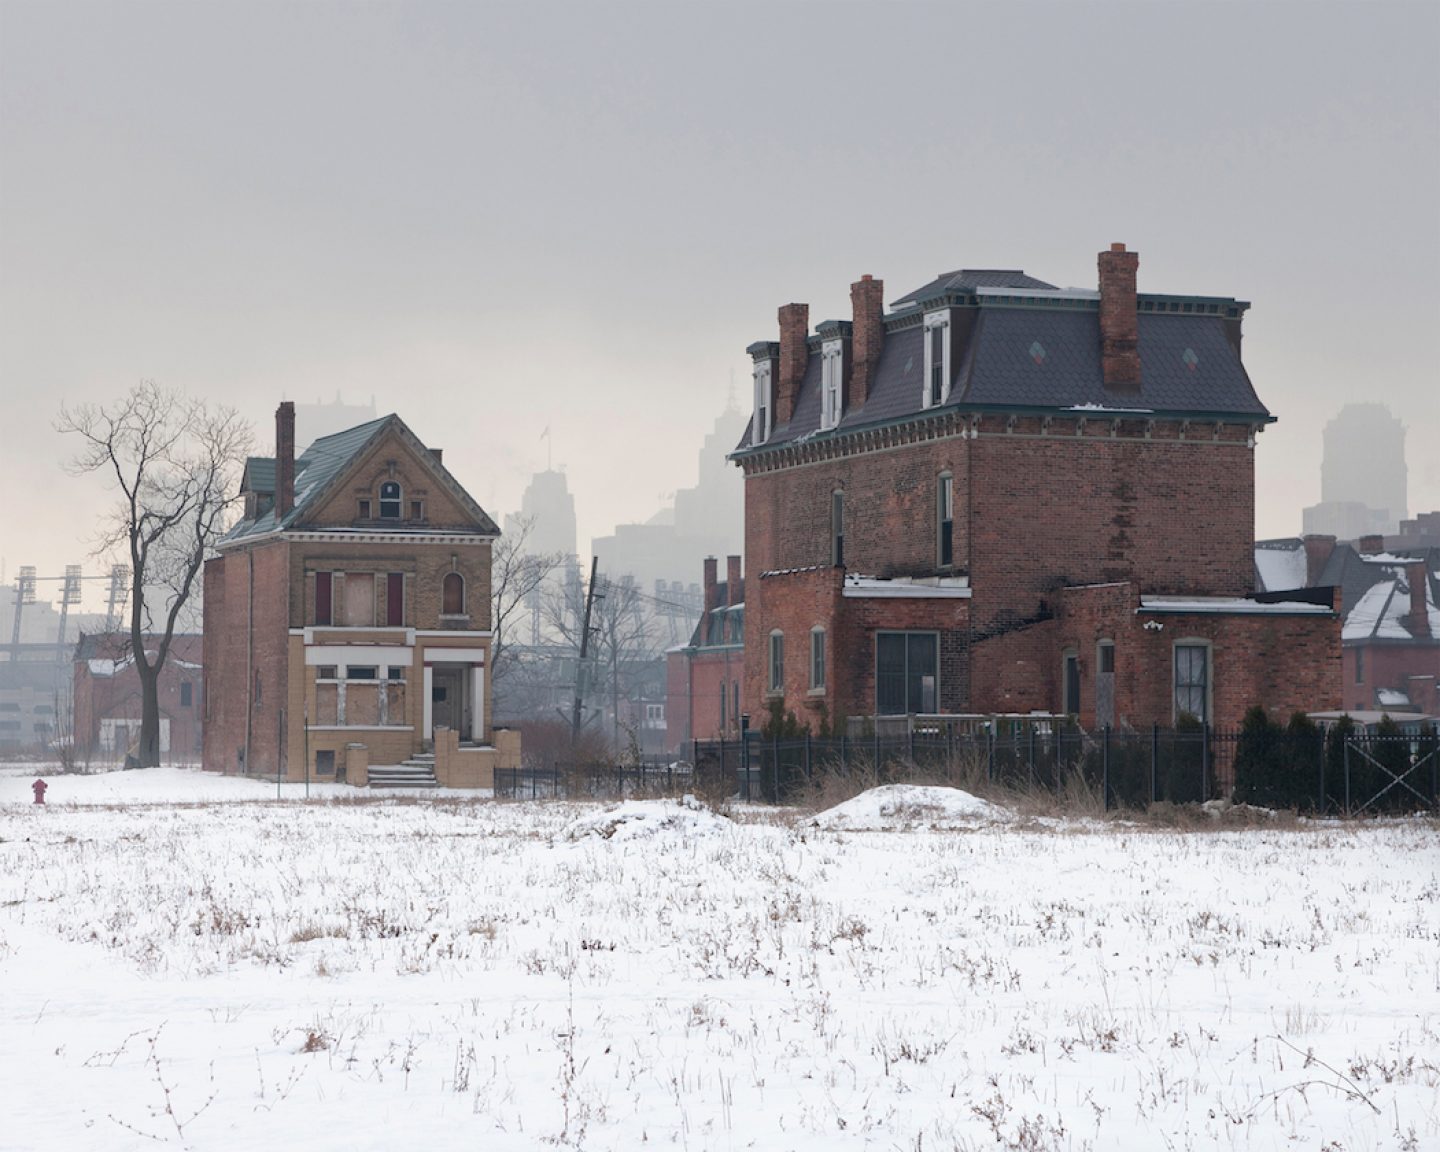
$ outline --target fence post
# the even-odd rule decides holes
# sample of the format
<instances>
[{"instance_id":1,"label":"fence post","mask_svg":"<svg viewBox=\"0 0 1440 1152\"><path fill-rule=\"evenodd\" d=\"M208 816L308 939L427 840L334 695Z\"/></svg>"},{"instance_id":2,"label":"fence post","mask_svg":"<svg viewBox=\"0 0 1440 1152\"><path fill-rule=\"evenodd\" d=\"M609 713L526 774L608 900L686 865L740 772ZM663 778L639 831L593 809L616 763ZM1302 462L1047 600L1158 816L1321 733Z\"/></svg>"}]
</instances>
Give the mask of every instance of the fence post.
<instances>
[{"instance_id":1,"label":"fence post","mask_svg":"<svg viewBox=\"0 0 1440 1152\"><path fill-rule=\"evenodd\" d=\"M1210 726L1207 720L1202 723L1202 754L1200 790L1202 801L1210 799L1209 784L1211 779L1210 762Z\"/></svg>"},{"instance_id":2,"label":"fence post","mask_svg":"<svg viewBox=\"0 0 1440 1152\"><path fill-rule=\"evenodd\" d=\"M992 726L986 728L987 750L987 781L993 784L994 776L995 746L995 734L992 720Z\"/></svg>"},{"instance_id":3,"label":"fence post","mask_svg":"<svg viewBox=\"0 0 1440 1152\"><path fill-rule=\"evenodd\" d=\"M1029 728L1028 754L1029 764L1029 781L1032 792L1035 786L1035 744L1036 726L1032 721Z\"/></svg>"},{"instance_id":4,"label":"fence post","mask_svg":"<svg viewBox=\"0 0 1440 1152\"><path fill-rule=\"evenodd\" d=\"M1111 725L1105 724L1103 731L1102 784L1102 810L1108 812L1110 805L1109 771L1110 767L1110 745Z\"/></svg>"},{"instance_id":5,"label":"fence post","mask_svg":"<svg viewBox=\"0 0 1440 1152\"><path fill-rule=\"evenodd\" d=\"M1323 729L1318 740L1318 772L1317 815L1323 816L1325 809L1325 792L1326 740Z\"/></svg>"},{"instance_id":6,"label":"fence post","mask_svg":"<svg viewBox=\"0 0 1440 1152\"><path fill-rule=\"evenodd\" d=\"M907 720L908 754L909 763L913 766L915 762L914 743L914 716L909 716Z\"/></svg>"},{"instance_id":7,"label":"fence post","mask_svg":"<svg viewBox=\"0 0 1440 1152\"><path fill-rule=\"evenodd\" d=\"M881 769L881 741L878 724L874 728L873 751L873 763L872 768L878 781Z\"/></svg>"},{"instance_id":8,"label":"fence post","mask_svg":"<svg viewBox=\"0 0 1440 1152\"><path fill-rule=\"evenodd\" d=\"M1150 801L1153 805L1157 799L1157 786L1158 754L1159 741L1158 734L1158 723L1152 723L1150 787Z\"/></svg>"},{"instance_id":9,"label":"fence post","mask_svg":"<svg viewBox=\"0 0 1440 1152\"><path fill-rule=\"evenodd\" d=\"M1344 802L1345 814L1349 817L1351 804L1350 791L1350 738L1347 734L1344 745L1344 775L1345 795Z\"/></svg>"},{"instance_id":10,"label":"fence post","mask_svg":"<svg viewBox=\"0 0 1440 1152\"><path fill-rule=\"evenodd\" d=\"M811 777L811 769L812 765L811 756L811 734L807 727L804 738L804 772L807 782Z\"/></svg>"}]
</instances>

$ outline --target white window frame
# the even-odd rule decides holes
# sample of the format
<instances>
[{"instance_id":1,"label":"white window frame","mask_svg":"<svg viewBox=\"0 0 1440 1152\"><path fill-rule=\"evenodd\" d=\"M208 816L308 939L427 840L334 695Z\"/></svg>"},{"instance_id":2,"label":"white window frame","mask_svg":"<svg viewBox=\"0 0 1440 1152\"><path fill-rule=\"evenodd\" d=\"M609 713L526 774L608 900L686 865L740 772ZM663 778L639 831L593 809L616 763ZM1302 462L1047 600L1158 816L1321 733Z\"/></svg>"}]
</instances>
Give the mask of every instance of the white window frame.
<instances>
[{"instance_id":1,"label":"white window frame","mask_svg":"<svg viewBox=\"0 0 1440 1152\"><path fill-rule=\"evenodd\" d=\"M1212 722L1214 694L1213 647L1211 640L1201 637L1182 637L1176 639L1172 646L1171 660L1172 682L1172 721L1178 721L1181 714L1178 698L1178 651L1182 648L1202 649L1204 654L1204 689L1205 697L1203 713L1196 718L1207 724Z\"/></svg>"},{"instance_id":2,"label":"white window frame","mask_svg":"<svg viewBox=\"0 0 1440 1152\"><path fill-rule=\"evenodd\" d=\"M1080 665L1080 655L1078 649L1070 646L1062 650L1061 689L1061 713L1069 715L1080 715L1081 697L1083 693L1083 670ZM1074 698L1071 700L1069 671L1073 661L1075 668Z\"/></svg>"},{"instance_id":3,"label":"white window frame","mask_svg":"<svg viewBox=\"0 0 1440 1152\"><path fill-rule=\"evenodd\" d=\"M755 363L754 372L754 416L752 430L752 446L758 446L767 442L771 435L773 423L773 392L772 363L769 359Z\"/></svg>"},{"instance_id":4,"label":"white window frame","mask_svg":"<svg viewBox=\"0 0 1440 1152\"><path fill-rule=\"evenodd\" d=\"M831 566L844 566L845 513L845 496L843 488L835 488L831 494Z\"/></svg>"},{"instance_id":5,"label":"white window frame","mask_svg":"<svg viewBox=\"0 0 1440 1152\"><path fill-rule=\"evenodd\" d=\"M839 340L825 341L822 346L822 372L821 391L822 399L821 430L831 430L837 426L843 413L843 342Z\"/></svg>"},{"instance_id":6,"label":"white window frame","mask_svg":"<svg viewBox=\"0 0 1440 1152\"><path fill-rule=\"evenodd\" d=\"M922 383L922 407L927 409L948 401L951 385L951 341L949 337L950 315L949 309L926 314L924 320L924 375ZM933 405L931 401L931 384L934 368L933 332L936 328L945 330L941 340L942 350L942 361L941 365L942 383L940 399Z\"/></svg>"},{"instance_id":7,"label":"white window frame","mask_svg":"<svg viewBox=\"0 0 1440 1152\"><path fill-rule=\"evenodd\" d=\"M784 691L784 640L783 631L777 629L770 632L768 650L768 670L767 674L768 692L773 695L781 695Z\"/></svg>"},{"instance_id":8,"label":"white window frame","mask_svg":"<svg viewBox=\"0 0 1440 1152\"><path fill-rule=\"evenodd\" d=\"M818 695L826 691L825 658L826 631L823 626L818 625L811 628L810 639L810 693Z\"/></svg>"}]
</instances>

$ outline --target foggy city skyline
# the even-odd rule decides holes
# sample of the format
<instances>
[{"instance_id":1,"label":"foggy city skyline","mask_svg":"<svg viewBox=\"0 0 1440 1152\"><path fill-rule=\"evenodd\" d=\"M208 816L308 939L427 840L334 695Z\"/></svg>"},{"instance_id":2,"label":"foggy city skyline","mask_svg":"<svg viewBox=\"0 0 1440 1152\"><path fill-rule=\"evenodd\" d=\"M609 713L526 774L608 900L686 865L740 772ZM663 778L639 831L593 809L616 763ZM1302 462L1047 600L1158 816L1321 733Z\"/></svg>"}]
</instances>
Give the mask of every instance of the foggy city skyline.
<instances>
[{"instance_id":1,"label":"foggy city skyline","mask_svg":"<svg viewBox=\"0 0 1440 1152\"><path fill-rule=\"evenodd\" d=\"M1140 253L1139 291L1235 296L1246 301L1244 360L1261 401L1279 418L1256 444L1256 537L1298 535L1303 508L1320 500L1322 431L1348 402L1381 402L1406 426L1409 516L1440 507L1440 417L1432 345L1440 315L1440 10L1424 4L628 5L607 6L33 4L0 2L0 375L5 407L1 481L9 494L0 526L6 583L22 563L58 576L68 563L106 572L88 552L110 493L61 467L77 448L53 429L61 403L110 402L143 378L237 408L255 427L254 453L271 455L277 403L341 400L399 414L496 519L517 510L528 479L552 458L575 496L579 547L660 510L668 493L695 484L700 447L731 394L749 411L751 341L776 339L776 307L806 301L812 323L849 316L849 284L867 273L884 280L887 304L950 268L1016 267L1057 285L1095 288L1097 253L1117 241ZM86 588L87 611L104 598L98 581Z\"/></svg>"}]
</instances>

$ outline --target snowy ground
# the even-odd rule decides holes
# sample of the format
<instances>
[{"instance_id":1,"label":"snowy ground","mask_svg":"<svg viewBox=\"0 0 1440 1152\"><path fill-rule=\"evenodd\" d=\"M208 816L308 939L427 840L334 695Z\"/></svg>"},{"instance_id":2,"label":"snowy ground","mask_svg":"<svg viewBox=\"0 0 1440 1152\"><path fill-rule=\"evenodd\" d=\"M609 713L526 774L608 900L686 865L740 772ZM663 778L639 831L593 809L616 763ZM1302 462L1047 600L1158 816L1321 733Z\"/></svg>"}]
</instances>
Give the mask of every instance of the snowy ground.
<instances>
[{"instance_id":1,"label":"snowy ground","mask_svg":"<svg viewBox=\"0 0 1440 1152\"><path fill-rule=\"evenodd\" d=\"M0 1149L484 1148L891 1149L1423 1149L1440 1147L1440 826L1425 820L1181 832L1119 824L1034 824L954 792L874 793L824 817L744 811L736 821L677 803L592 806L496 803L479 797L360 802L345 788L305 803L255 783L174 770L54 778L45 809L29 804L34 769L0 773Z\"/></svg>"}]
</instances>

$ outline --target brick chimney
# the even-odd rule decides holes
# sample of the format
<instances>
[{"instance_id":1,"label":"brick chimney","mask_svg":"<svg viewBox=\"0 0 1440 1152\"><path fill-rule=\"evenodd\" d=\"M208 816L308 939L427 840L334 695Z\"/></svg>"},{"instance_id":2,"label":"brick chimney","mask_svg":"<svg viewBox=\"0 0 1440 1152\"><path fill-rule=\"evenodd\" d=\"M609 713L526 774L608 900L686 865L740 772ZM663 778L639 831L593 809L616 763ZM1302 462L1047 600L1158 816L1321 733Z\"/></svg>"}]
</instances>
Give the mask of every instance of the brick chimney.
<instances>
[{"instance_id":1,"label":"brick chimney","mask_svg":"<svg viewBox=\"0 0 1440 1152\"><path fill-rule=\"evenodd\" d=\"M727 602L730 607L744 602L744 595L741 561L740 555L728 555L727 560Z\"/></svg>"},{"instance_id":2,"label":"brick chimney","mask_svg":"<svg viewBox=\"0 0 1440 1152\"><path fill-rule=\"evenodd\" d=\"M883 313L883 281L874 279L870 274L863 274L860 280L851 284L852 315L852 368L845 406L848 411L863 407L873 382L883 347L884 336Z\"/></svg>"},{"instance_id":3,"label":"brick chimney","mask_svg":"<svg viewBox=\"0 0 1440 1152\"><path fill-rule=\"evenodd\" d=\"M1318 586L1321 575L1336 546L1337 538L1333 535L1310 534L1303 537L1307 568L1306 577L1306 586L1311 587Z\"/></svg>"},{"instance_id":4,"label":"brick chimney","mask_svg":"<svg viewBox=\"0 0 1440 1152\"><path fill-rule=\"evenodd\" d=\"M703 610L707 618L709 613L718 606L717 571L718 563L716 557L710 556L704 559L703 580Z\"/></svg>"},{"instance_id":5,"label":"brick chimney","mask_svg":"<svg viewBox=\"0 0 1440 1152\"><path fill-rule=\"evenodd\" d=\"M1421 559L1408 561L1405 566L1406 580L1410 590L1410 608L1406 620L1406 626L1411 635L1418 638L1430 638L1430 632L1427 608L1428 581L1425 561Z\"/></svg>"},{"instance_id":6,"label":"brick chimney","mask_svg":"<svg viewBox=\"0 0 1440 1152\"><path fill-rule=\"evenodd\" d=\"M1114 243L1098 256L1102 369L1105 387L1134 391L1141 387L1141 369L1138 347L1137 288L1138 253L1127 252L1123 243Z\"/></svg>"},{"instance_id":7,"label":"brick chimney","mask_svg":"<svg viewBox=\"0 0 1440 1152\"><path fill-rule=\"evenodd\" d=\"M443 449L437 448L430 448L429 451L436 464L443 464Z\"/></svg>"},{"instance_id":8,"label":"brick chimney","mask_svg":"<svg viewBox=\"0 0 1440 1152\"><path fill-rule=\"evenodd\" d=\"M1385 551L1383 534L1368 534L1360 537L1358 543L1358 549L1362 555L1372 555Z\"/></svg>"},{"instance_id":9,"label":"brick chimney","mask_svg":"<svg viewBox=\"0 0 1440 1152\"><path fill-rule=\"evenodd\" d=\"M793 416L796 396L807 367L808 357L808 304L791 303L780 307L778 314L780 337L780 353L779 376L775 390L774 427L787 425Z\"/></svg>"},{"instance_id":10,"label":"brick chimney","mask_svg":"<svg viewBox=\"0 0 1440 1152\"><path fill-rule=\"evenodd\" d=\"M275 472L275 508L277 520L282 518L294 507L295 451L295 414L293 401L280 402L276 415Z\"/></svg>"}]
</instances>

